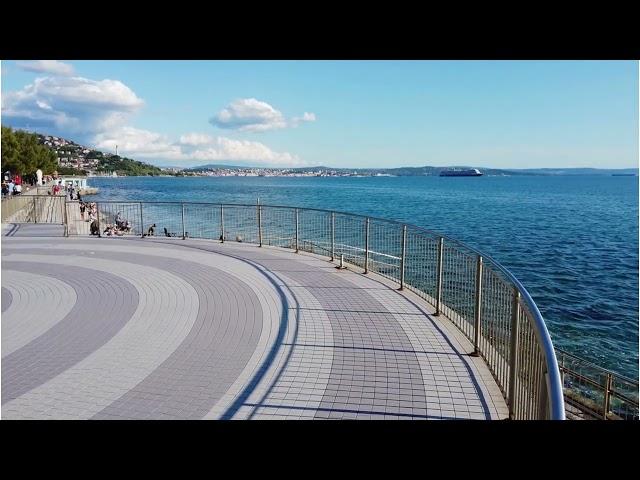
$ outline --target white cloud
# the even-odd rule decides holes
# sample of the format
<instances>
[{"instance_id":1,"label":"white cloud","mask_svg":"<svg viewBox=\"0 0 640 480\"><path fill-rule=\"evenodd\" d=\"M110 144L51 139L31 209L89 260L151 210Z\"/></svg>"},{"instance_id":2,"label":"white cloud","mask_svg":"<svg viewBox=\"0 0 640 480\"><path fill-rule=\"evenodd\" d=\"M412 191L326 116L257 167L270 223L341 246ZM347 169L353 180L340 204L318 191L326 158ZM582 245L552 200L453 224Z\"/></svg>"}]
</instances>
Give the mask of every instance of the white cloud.
<instances>
[{"instance_id":1,"label":"white cloud","mask_svg":"<svg viewBox=\"0 0 640 480\"><path fill-rule=\"evenodd\" d=\"M168 160L193 164L222 161L267 166L297 166L305 164L298 157L287 152L275 152L265 145L259 142L232 139L224 137L212 137L204 134L190 133L181 136L179 142L173 143L165 136L145 130L128 127L124 127L107 133L102 133L95 136L93 144L96 148L114 152L116 144L122 155L135 158L149 158L155 160Z\"/></svg>"},{"instance_id":2,"label":"white cloud","mask_svg":"<svg viewBox=\"0 0 640 480\"><path fill-rule=\"evenodd\" d=\"M210 123L215 126L224 129L231 129L240 131L259 132L297 126L302 122L315 121L315 114L305 112L303 117L294 117L291 121L287 121L282 113L267 103L258 100L254 98L237 99L210 119Z\"/></svg>"},{"instance_id":3,"label":"white cloud","mask_svg":"<svg viewBox=\"0 0 640 480\"><path fill-rule=\"evenodd\" d=\"M219 161L268 166L296 166L305 164L298 157L287 152L277 152L258 142L211 136L203 133L189 133L181 135L177 142L161 134L128 125L129 118L145 104L132 90L120 81L106 79L99 81L78 77L60 77L56 76L36 79L19 91L9 92L2 96L2 116L7 123L18 128L27 126L47 133L67 137L105 151L114 152L117 144L119 153L127 157L145 159L149 161L167 161L197 164ZM227 127L241 130L258 131L284 127L287 123L281 113L265 103L251 98L231 105L219 115ZM315 120L314 114L306 113L295 122Z\"/></svg>"},{"instance_id":4,"label":"white cloud","mask_svg":"<svg viewBox=\"0 0 640 480\"><path fill-rule=\"evenodd\" d=\"M296 127L300 124L304 122L312 122L316 121L316 117L314 113L304 112L303 116L301 117L294 117L291 122L292 126Z\"/></svg>"},{"instance_id":5,"label":"white cloud","mask_svg":"<svg viewBox=\"0 0 640 480\"><path fill-rule=\"evenodd\" d=\"M47 73L55 75L70 76L74 74L74 68L72 65L55 60L35 60L37 61L16 62L16 65L23 70L41 73Z\"/></svg>"},{"instance_id":6,"label":"white cloud","mask_svg":"<svg viewBox=\"0 0 640 480\"><path fill-rule=\"evenodd\" d=\"M54 133L79 134L100 132L123 125L130 115L135 112L143 105L143 101L130 89L120 81L107 79L96 81L80 77L45 77L35 79L33 83L26 86L21 90L7 93L3 96L2 107L2 116L12 124L19 127L27 125L49 129Z\"/></svg>"},{"instance_id":7,"label":"white cloud","mask_svg":"<svg viewBox=\"0 0 640 480\"><path fill-rule=\"evenodd\" d=\"M269 147L261 143L257 142L242 140L238 140L222 137L218 137L213 145L203 149L199 149L194 151L189 154L190 159L202 161L237 161L245 163L248 162L255 164L260 164L266 166L297 166L305 164L298 157L287 152L281 153L272 151Z\"/></svg>"},{"instance_id":8,"label":"white cloud","mask_svg":"<svg viewBox=\"0 0 640 480\"><path fill-rule=\"evenodd\" d=\"M126 126L119 129L97 134L93 139L93 145L98 149L113 152L116 145L123 156L136 158L137 156L173 159L180 159L182 155L181 147L171 143L168 138L160 134L146 130Z\"/></svg>"},{"instance_id":9,"label":"white cloud","mask_svg":"<svg viewBox=\"0 0 640 480\"><path fill-rule=\"evenodd\" d=\"M193 146L204 145L213 143L214 139L210 135L198 133L189 133L180 137L179 143L184 145Z\"/></svg>"}]
</instances>

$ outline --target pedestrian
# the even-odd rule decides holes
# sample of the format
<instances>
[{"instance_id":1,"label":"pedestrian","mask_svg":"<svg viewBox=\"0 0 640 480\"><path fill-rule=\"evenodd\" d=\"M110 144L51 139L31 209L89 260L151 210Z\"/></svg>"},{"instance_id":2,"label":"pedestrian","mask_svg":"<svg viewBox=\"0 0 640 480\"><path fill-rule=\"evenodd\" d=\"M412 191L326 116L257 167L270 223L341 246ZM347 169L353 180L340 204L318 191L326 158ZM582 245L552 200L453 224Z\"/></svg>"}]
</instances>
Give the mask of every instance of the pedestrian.
<instances>
[{"instance_id":1,"label":"pedestrian","mask_svg":"<svg viewBox=\"0 0 640 480\"><path fill-rule=\"evenodd\" d=\"M86 208L86 203L81 201L79 204L80 208L81 219L84 221L84 216Z\"/></svg>"},{"instance_id":2,"label":"pedestrian","mask_svg":"<svg viewBox=\"0 0 640 480\"><path fill-rule=\"evenodd\" d=\"M97 220L93 220L90 225L90 229L91 235L99 235L99 228Z\"/></svg>"}]
</instances>

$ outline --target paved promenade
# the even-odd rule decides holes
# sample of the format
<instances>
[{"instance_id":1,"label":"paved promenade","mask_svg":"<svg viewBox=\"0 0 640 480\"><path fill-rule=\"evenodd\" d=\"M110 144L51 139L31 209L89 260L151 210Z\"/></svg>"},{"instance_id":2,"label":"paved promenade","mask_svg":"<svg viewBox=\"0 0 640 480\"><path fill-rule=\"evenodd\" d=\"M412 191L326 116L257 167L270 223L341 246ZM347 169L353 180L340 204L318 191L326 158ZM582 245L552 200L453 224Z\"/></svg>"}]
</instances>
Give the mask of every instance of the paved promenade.
<instances>
[{"instance_id":1,"label":"paved promenade","mask_svg":"<svg viewBox=\"0 0 640 480\"><path fill-rule=\"evenodd\" d=\"M2 245L2 419L502 419L508 416L505 402L483 361L469 356L471 346L446 319L430 316L434 309L414 295L375 275L363 275L360 270L339 270L325 258L268 247L197 240L29 236L29 227L42 236L44 227L34 225L12 229L5 225Z\"/></svg>"}]
</instances>

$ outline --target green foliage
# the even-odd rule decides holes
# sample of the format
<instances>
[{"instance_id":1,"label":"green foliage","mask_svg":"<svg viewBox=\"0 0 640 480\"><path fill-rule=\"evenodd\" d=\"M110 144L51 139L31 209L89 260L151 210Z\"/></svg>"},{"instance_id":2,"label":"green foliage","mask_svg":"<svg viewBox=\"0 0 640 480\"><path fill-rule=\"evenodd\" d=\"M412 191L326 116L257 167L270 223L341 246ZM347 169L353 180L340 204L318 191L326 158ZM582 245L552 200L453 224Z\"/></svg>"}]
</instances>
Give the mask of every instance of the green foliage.
<instances>
[{"instance_id":1,"label":"green foliage","mask_svg":"<svg viewBox=\"0 0 640 480\"><path fill-rule=\"evenodd\" d=\"M57 169L58 174L63 175L74 175L79 176L77 175L83 176L87 175L87 171L83 169L79 169L72 167L59 166Z\"/></svg>"},{"instance_id":2,"label":"green foliage","mask_svg":"<svg viewBox=\"0 0 640 480\"><path fill-rule=\"evenodd\" d=\"M102 159L103 157L103 153L99 151L95 150L91 150L86 156L87 159Z\"/></svg>"},{"instance_id":3,"label":"green foliage","mask_svg":"<svg viewBox=\"0 0 640 480\"><path fill-rule=\"evenodd\" d=\"M38 135L32 134L2 126L2 172L9 171L23 176L34 175L39 167L45 175L50 174L55 171L63 175L86 175L88 171L70 167L58 166L58 155L55 149L38 143ZM143 176L148 175L159 175L163 173L160 168L124 157L116 156L105 156L101 151L92 150L87 154L86 159L98 159L97 171L109 173L115 170L120 176L129 175ZM73 144L60 147L60 150L66 152L71 151L77 154L83 147ZM73 156L73 154L65 154L61 156Z\"/></svg>"},{"instance_id":4,"label":"green foliage","mask_svg":"<svg viewBox=\"0 0 640 480\"><path fill-rule=\"evenodd\" d=\"M2 172L9 171L22 176L35 174L36 170L40 167L44 174L51 174L58 166L56 153L44 146L39 144L37 135L21 131L15 131L8 127L1 126L1 133L2 152L1 165Z\"/></svg>"},{"instance_id":5,"label":"green foliage","mask_svg":"<svg viewBox=\"0 0 640 480\"><path fill-rule=\"evenodd\" d=\"M160 175L162 172L160 168L124 157L114 155L107 157L103 157L96 171L110 173L108 172L116 171L118 175L131 175L135 176L156 175Z\"/></svg>"}]
</instances>

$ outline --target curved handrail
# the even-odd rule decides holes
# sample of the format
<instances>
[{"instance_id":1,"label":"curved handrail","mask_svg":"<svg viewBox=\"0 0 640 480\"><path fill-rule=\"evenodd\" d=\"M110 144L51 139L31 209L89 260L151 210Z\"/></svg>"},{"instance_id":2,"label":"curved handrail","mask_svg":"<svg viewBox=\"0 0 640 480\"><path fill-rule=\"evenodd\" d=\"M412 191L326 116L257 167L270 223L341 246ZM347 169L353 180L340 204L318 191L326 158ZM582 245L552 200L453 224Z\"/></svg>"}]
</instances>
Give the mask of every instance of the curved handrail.
<instances>
[{"instance_id":1,"label":"curved handrail","mask_svg":"<svg viewBox=\"0 0 640 480\"><path fill-rule=\"evenodd\" d=\"M516 374L522 375L520 382L534 382L538 380L537 375L541 377L546 386L530 384L537 394L546 394L547 406L538 407L547 410L548 417L552 419L565 419L564 400L561 376L552 341L542 315L530 294L517 278L505 267L491 257L477 249L441 233L403 222L370 216L339 211L282 205L202 202L154 202L123 200L97 201L101 209L108 210L108 204L124 204L134 207L139 204L140 234L143 234L143 206L160 205L182 206L182 222L184 235L185 215L185 206L194 205L204 205L214 207L231 207L257 209L282 209L299 212L307 211L331 214L333 219L337 216L366 220L367 230L370 221L401 227L404 232L409 227L412 233L433 240L447 240L447 248L454 247L457 252L469 257L474 253L495 273L499 273L504 277L505 285L520 293L515 307L520 311L521 305L525 305L528 319L538 347L544 359L545 368L541 371L527 365L524 370L518 370ZM535 354L530 343L524 347L525 359L530 362L535 362ZM260 243L262 243L262 229L259 213L256 226L259 232ZM427 295L428 293L415 284L409 286ZM512 403L515 399L503 392L508 401ZM495 356L496 344L488 347ZM377 252L370 250L367 242L365 254ZM365 256L365 271L370 260ZM348 245L349 248L361 248L355 245ZM395 281L399 281L402 287L402 280L391 277ZM227 209L227 215L232 215L231 209ZM286 230L286 234L290 236L293 232ZM354 229L353 234L362 234ZM484 360L490 365L487 355ZM283 225L277 225L277 228L283 229ZM548 377L544 381L544 372ZM501 388L506 386L504 381ZM510 405L510 409L516 408ZM392 245L397 248L398 244ZM463 332L468 336L468 332Z\"/></svg>"}]
</instances>

